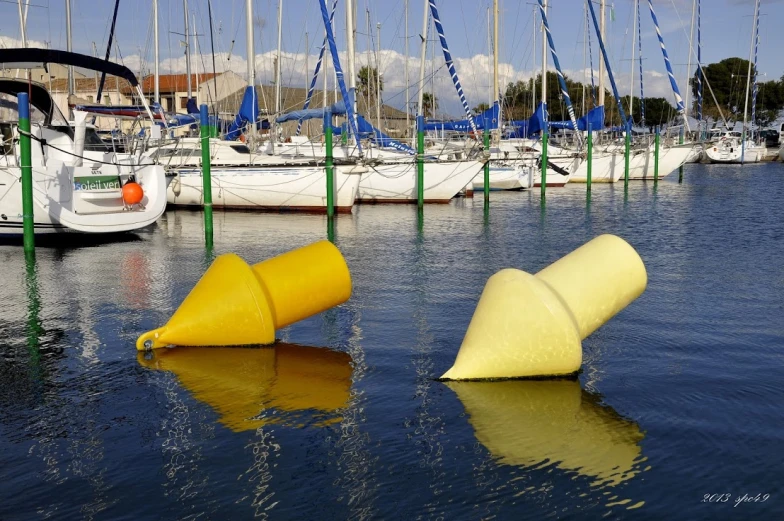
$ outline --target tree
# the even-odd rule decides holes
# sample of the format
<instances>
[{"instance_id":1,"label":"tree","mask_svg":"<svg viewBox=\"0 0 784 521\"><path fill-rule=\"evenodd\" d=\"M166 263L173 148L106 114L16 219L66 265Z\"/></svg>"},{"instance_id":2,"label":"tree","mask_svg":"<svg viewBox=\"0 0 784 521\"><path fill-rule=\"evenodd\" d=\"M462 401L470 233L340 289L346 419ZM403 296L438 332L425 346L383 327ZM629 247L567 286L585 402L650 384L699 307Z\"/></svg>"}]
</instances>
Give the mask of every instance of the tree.
<instances>
[{"instance_id":1,"label":"tree","mask_svg":"<svg viewBox=\"0 0 784 521\"><path fill-rule=\"evenodd\" d=\"M360 93L366 97L366 99L370 99L371 95L376 94L377 84L377 78L378 74L377 69L373 67L364 66L358 71L359 89ZM380 91L384 91L383 79L380 80Z\"/></svg>"},{"instance_id":2,"label":"tree","mask_svg":"<svg viewBox=\"0 0 784 521\"><path fill-rule=\"evenodd\" d=\"M721 119L718 106L728 119L742 119L746 96L746 86L749 69L749 61L738 57L731 57L702 67L702 71L713 92L713 96L703 79L703 116L716 120ZM693 94L696 100L698 93L698 85L697 78L700 72L699 67L695 72L690 82ZM752 64L751 71L752 78L756 72ZM693 106L693 115L696 115L696 102ZM714 94L718 107L713 98Z\"/></svg>"},{"instance_id":3,"label":"tree","mask_svg":"<svg viewBox=\"0 0 784 521\"><path fill-rule=\"evenodd\" d=\"M541 100L542 84L542 77L540 73L535 78L508 84L504 96L505 118L516 120L529 118ZM563 100L561 88L557 73L548 70L546 78L547 84L547 102L550 120L554 121L569 120L569 115L566 105ZM597 93L591 93L591 87L565 76L565 81L568 93L577 115L581 114L584 106L586 112L594 108L594 97L598 98ZM608 125L613 124L613 118L618 119L617 109L610 93L606 91L607 103L605 117Z\"/></svg>"},{"instance_id":4,"label":"tree","mask_svg":"<svg viewBox=\"0 0 784 521\"><path fill-rule=\"evenodd\" d=\"M649 97L644 98L641 106L640 99L636 96L633 100L633 104L631 114L635 125L642 125L642 113L641 108L644 107L645 117L645 126L652 127L658 125L663 125L673 120L677 114L675 107L666 99L659 97L655 98ZM629 115L629 95L622 98L624 109L628 119Z\"/></svg>"},{"instance_id":5,"label":"tree","mask_svg":"<svg viewBox=\"0 0 784 521\"><path fill-rule=\"evenodd\" d=\"M486 103L480 103L472 109L475 114L480 114L490 108L490 105Z\"/></svg>"},{"instance_id":6,"label":"tree","mask_svg":"<svg viewBox=\"0 0 784 521\"><path fill-rule=\"evenodd\" d=\"M425 92L422 99L423 101L423 108L424 116L432 118L435 117L435 112L439 106L438 102L438 98L431 94L432 93Z\"/></svg>"}]
</instances>

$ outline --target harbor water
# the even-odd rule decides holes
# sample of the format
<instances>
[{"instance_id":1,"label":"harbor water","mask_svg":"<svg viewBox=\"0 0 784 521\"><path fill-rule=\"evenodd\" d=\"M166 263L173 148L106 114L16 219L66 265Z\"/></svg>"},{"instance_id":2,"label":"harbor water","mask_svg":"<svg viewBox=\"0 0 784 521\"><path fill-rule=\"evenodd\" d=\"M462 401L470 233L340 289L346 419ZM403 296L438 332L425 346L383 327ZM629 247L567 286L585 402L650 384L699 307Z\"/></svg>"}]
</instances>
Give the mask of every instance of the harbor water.
<instances>
[{"instance_id":1,"label":"harbor water","mask_svg":"<svg viewBox=\"0 0 784 521\"><path fill-rule=\"evenodd\" d=\"M336 218L334 239L351 269L354 293L348 303L277 332L281 342L273 348L216 349L178 348L137 355L134 344L138 334L164 324L218 253L233 252L253 263L328 236L325 215L215 212L214 251L205 250L202 213L170 210L153 227L111 243L38 247L34 263L26 262L20 245L0 245L0 352L0 520L281 519L518 519L783 519L784 416L780 415L784 353L784 172L780 163L745 166L687 165L681 184L676 173L661 181L595 186L588 200L584 184L548 190L544 206L538 191L494 194L487 214L480 197L425 207L421 221L414 205L364 205ZM635 247L647 265L649 284L642 296L585 341L583 369L576 380L443 383L435 380L451 366L487 277L506 266L536 272L602 232L620 235Z\"/></svg>"}]
</instances>

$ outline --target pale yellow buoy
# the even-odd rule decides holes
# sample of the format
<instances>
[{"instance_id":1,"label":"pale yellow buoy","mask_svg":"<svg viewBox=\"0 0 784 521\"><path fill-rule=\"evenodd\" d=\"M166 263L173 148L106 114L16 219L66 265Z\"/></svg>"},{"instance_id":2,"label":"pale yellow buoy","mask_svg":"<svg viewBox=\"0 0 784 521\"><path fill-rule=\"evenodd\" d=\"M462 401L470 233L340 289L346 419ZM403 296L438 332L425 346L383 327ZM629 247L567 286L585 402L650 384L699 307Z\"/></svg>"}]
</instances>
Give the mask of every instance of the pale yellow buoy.
<instances>
[{"instance_id":1,"label":"pale yellow buoy","mask_svg":"<svg viewBox=\"0 0 784 521\"><path fill-rule=\"evenodd\" d=\"M559 376L577 373L582 362L581 341L643 293L647 284L647 274L641 258L626 241L614 235L601 235L534 275L515 269L504 269L490 277L484 289L453 366L441 378L447 380L492 379Z\"/></svg>"},{"instance_id":2,"label":"pale yellow buoy","mask_svg":"<svg viewBox=\"0 0 784 521\"><path fill-rule=\"evenodd\" d=\"M274 343L276 330L345 302L351 296L351 279L348 267L340 251L329 241L320 241L251 266L235 254L225 254L218 257L188 295L165 326L142 334L136 341L137 350L160 348L168 345L191 346L231 346L269 344Z\"/></svg>"}]
</instances>

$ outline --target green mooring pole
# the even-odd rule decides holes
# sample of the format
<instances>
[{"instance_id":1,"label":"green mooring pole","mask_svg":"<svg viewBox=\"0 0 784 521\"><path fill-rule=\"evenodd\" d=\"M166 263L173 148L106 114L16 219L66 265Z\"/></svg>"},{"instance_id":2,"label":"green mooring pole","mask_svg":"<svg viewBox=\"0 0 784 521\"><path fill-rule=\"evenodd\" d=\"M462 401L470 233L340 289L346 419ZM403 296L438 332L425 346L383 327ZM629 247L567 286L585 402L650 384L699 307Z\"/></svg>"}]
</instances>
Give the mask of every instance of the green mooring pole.
<instances>
[{"instance_id":1,"label":"green mooring pole","mask_svg":"<svg viewBox=\"0 0 784 521\"><path fill-rule=\"evenodd\" d=\"M208 110L206 104L202 104L200 108L200 122L202 161L202 171L204 204L205 242L208 247L211 247L213 243L213 212L211 186L211 160L209 142L211 131L210 131Z\"/></svg>"},{"instance_id":2,"label":"green mooring pole","mask_svg":"<svg viewBox=\"0 0 784 521\"><path fill-rule=\"evenodd\" d=\"M327 110L324 115L324 128L326 155L325 159L326 179L326 189L327 195L326 199L328 219L334 216L334 176L333 141L332 114L330 110Z\"/></svg>"},{"instance_id":3,"label":"green mooring pole","mask_svg":"<svg viewBox=\"0 0 784 521\"><path fill-rule=\"evenodd\" d=\"M541 166L541 182L540 186L541 190L541 196L543 199L546 195L546 180L548 160L547 149L548 151L548 131L546 128L542 130L542 143Z\"/></svg>"},{"instance_id":4,"label":"green mooring pole","mask_svg":"<svg viewBox=\"0 0 784 521\"><path fill-rule=\"evenodd\" d=\"M631 126L629 122L627 122L625 128L625 139L624 172L624 188L627 189L629 180L630 158L630 150L631 130Z\"/></svg>"},{"instance_id":5,"label":"green mooring pole","mask_svg":"<svg viewBox=\"0 0 784 521\"><path fill-rule=\"evenodd\" d=\"M592 125L588 121L587 128L587 159L586 157L587 165L587 191L591 192L592 172L593 146Z\"/></svg>"},{"instance_id":6,"label":"green mooring pole","mask_svg":"<svg viewBox=\"0 0 784 521\"><path fill-rule=\"evenodd\" d=\"M486 206L489 205L490 195L490 183L489 179L490 173L490 168L489 155L486 158L488 162L485 162L483 170L483 181L484 203ZM487 154L489 154L490 145L490 134L489 130L485 127L483 138L484 149Z\"/></svg>"},{"instance_id":7,"label":"green mooring pole","mask_svg":"<svg viewBox=\"0 0 784 521\"><path fill-rule=\"evenodd\" d=\"M655 132L654 153L654 184L658 183L659 171L659 166L660 144L660 128L657 124Z\"/></svg>"},{"instance_id":8,"label":"green mooring pole","mask_svg":"<svg viewBox=\"0 0 784 521\"><path fill-rule=\"evenodd\" d=\"M18 126L20 138L20 161L22 181L22 207L23 229L23 248L25 252L31 252L35 250L34 227L34 215L33 194L30 129L30 114L28 93L24 92L17 94L19 121Z\"/></svg>"},{"instance_id":9,"label":"green mooring pole","mask_svg":"<svg viewBox=\"0 0 784 521\"><path fill-rule=\"evenodd\" d=\"M679 133L679 143L681 146L684 142L684 129L682 126ZM679 168L679 183L682 183L683 179L683 166L682 164ZM744 142L745 144L745 139Z\"/></svg>"},{"instance_id":10,"label":"green mooring pole","mask_svg":"<svg viewBox=\"0 0 784 521\"><path fill-rule=\"evenodd\" d=\"M416 120L417 124L417 200L419 208L423 208L424 200L424 115L418 115Z\"/></svg>"}]
</instances>

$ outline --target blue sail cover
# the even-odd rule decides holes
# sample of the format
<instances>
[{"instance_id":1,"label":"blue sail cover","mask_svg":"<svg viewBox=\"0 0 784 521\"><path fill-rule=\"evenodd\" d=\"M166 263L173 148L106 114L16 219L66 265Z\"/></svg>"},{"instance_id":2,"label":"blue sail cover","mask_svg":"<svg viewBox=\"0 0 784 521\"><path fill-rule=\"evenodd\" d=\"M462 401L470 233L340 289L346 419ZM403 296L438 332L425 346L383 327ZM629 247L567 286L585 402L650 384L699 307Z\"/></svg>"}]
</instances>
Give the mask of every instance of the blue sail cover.
<instances>
[{"instance_id":1,"label":"blue sail cover","mask_svg":"<svg viewBox=\"0 0 784 521\"><path fill-rule=\"evenodd\" d=\"M589 122L593 131L600 131L604 126L605 111L603 106L598 106L589 111L586 115L577 119L577 126L579 131L587 131ZM553 121L549 122L549 126L553 128L574 130L574 123L570 120L564 121Z\"/></svg>"},{"instance_id":2,"label":"blue sail cover","mask_svg":"<svg viewBox=\"0 0 784 521\"><path fill-rule=\"evenodd\" d=\"M199 114L200 112L198 105L197 107L196 99L192 97L192 98L188 99L186 106L186 112L189 114Z\"/></svg>"},{"instance_id":3,"label":"blue sail cover","mask_svg":"<svg viewBox=\"0 0 784 521\"><path fill-rule=\"evenodd\" d=\"M283 123L288 121L299 120L300 122L317 118L323 118L325 110L329 110L334 115L346 115L346 107L344 102L341 101L334 104L326 109L322 108L296 110L283 114L276 119L276 123Z\"/></svg>"},{"instance_id":4,"label":"blue sail cover","mask_svg":"<svg viewBox=\"0 0 784 521\"><path fill-rule=\"evenodd\" d=\"M224 136L224 140L237 140L242 133L245 127L250 124L254 124L258 118L259 110L258 100L254 86L247 86L238 113Z\"/></svg>"},{"instance_id":5,"label":"blue sail cover","mask_svg":"<svg viewBox=\"0 0 784 521\"><path fill-rule=\"evenodd\" d=\"M527 120L510 121L509 126L513 129L508 132L506 137L515 138L529 138L540 133L545 126L546 116L546 103L540 102L534 114Z\"/></svg>"},{"instance_id":6,"label":"blue sail cover","mask_svg":"<svg viewBox=\"0 0 784 521\"><path fill-rule=\"evenodd\" d=\"M451 131L468 133L473 128L469 120L465 119L456 121L438 121L430 120L425 125L424 131ZM498 103L494 103L494 105L473 118L477 129L482 130L493 130L498 128L499 118L500 112Z\"/></svg>"}]
</instances>

